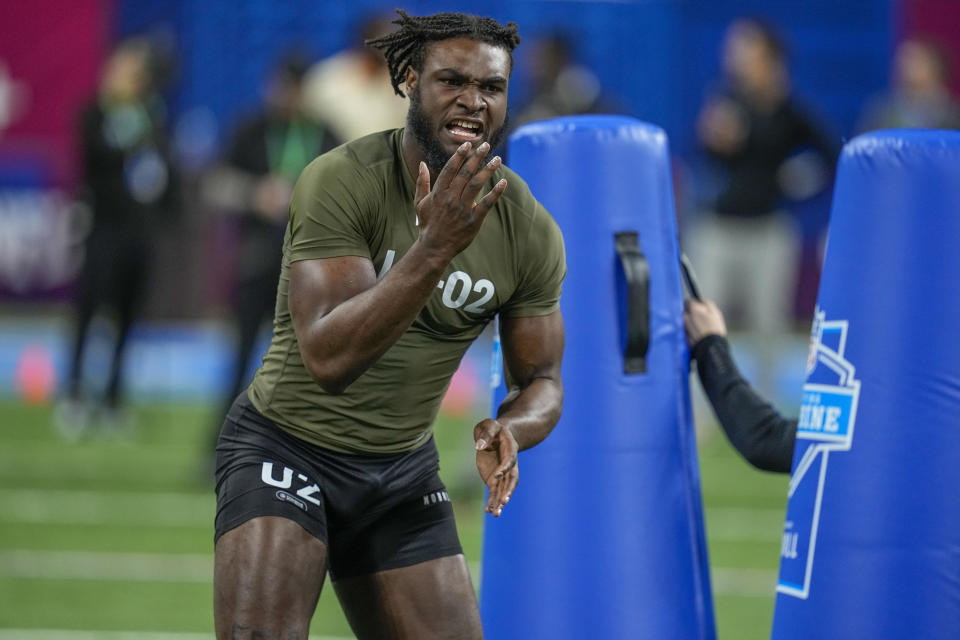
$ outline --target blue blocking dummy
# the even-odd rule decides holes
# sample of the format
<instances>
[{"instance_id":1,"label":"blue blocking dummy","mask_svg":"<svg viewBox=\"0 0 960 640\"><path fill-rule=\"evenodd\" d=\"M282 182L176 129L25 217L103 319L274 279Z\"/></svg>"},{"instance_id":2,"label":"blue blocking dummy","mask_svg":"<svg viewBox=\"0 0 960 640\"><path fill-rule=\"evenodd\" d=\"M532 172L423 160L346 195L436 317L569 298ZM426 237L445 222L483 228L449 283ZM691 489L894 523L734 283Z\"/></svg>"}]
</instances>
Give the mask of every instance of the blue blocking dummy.
<instances>
[{"instance_id":1,"label":"blue blocking dummy","mask_svg":"<svg viewBox=\"0 0 960 640\"><path fill-rule=\"evenodd\" d=\"M859 136L845 146L840 160L826 255L807 366L784 532L772 638L777 639L951 640L960 638L960 383L960 132L893 130Z\"/></svg>"},{"instance_id":2,"label":"blue blocking dummy","mask_svg":"<svg viewBox=\"0 0 960 640\"><path fill-rule=\"evenodd\" d=\"M520 482L502 516L485 520L480 609L488 639L654 638L658 640L694 640L715 638L696 452L689 397L689 358L682 321L683 302L667 139L663 130L626 117L580 116L535 123L521 128L509 140L509 162L558 222L566 243L567 271L561 302L567 337L563 369L565 393L563 416L554 431L541 445L520 454Z\"/></svg>"}]
</instances>

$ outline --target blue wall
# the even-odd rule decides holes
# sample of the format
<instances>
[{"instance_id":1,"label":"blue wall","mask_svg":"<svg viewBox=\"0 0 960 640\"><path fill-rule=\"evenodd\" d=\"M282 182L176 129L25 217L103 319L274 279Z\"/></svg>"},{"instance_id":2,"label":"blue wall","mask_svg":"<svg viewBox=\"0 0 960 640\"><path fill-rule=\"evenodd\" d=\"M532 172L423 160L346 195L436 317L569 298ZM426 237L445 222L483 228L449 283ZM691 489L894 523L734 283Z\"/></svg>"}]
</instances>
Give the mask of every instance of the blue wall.
<instances>
[{"instance_id":1,"label":"blue wall","mask_svg":"<svg viewBox=\"0 0 960 640\"><path fill-rule=\"evenodd\" d=\"M628 113L666 128L674 151L684 155L691 150L693 121L704 95L718 72L718 55L724 27L737 15L761 16L779 25L791 46L796 91L839 136L849 136L864 98L884 88L895 31L895 0L661 0L606 2L496 0L483 2L417 0L408 2L305 0L206 0L200 3L187 0L118 0L116 32L126 34L162 26L176 37L181 52L180 79L172 97L174 116L196 106L208 106L227 129L239 114L254 107L269 63L289 46L298 45L317 57L331 54L351 44L356 23L371 11L389 12L400 3L413 14L449 10L484 13L500 20L515 20L526 39L561 27L576 36L581 58L595 70L607 91L619 98ZM518 65L510 98L514 106L524 99L523 65ZM516 56L525 55L522 43Z\"/></svg>"}]
</instances>

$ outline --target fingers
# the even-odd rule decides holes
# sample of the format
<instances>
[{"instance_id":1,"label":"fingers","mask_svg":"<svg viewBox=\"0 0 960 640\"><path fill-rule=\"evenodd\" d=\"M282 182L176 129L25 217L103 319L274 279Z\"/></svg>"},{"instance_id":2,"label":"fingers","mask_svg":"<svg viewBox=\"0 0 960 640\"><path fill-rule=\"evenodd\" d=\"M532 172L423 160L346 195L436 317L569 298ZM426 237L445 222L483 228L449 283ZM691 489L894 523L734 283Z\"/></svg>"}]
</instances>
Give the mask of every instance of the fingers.
<instances>
[{"instance_id":1,"label":"fingers","mask_svg":"<svg viewBox=\"0 0 960 640\"><path fill-rule=\"evenodd\" d=\"M495 517L499 517L510 498L517 485L519 476L517 464L514 464L499 478L496 490L496 499L493 505L492 512Z\"/></svg>"},{"instance_id":2,"label":"fingers","mask_svg":"<svg viewBox=\"0 0 960 640\"><path fill-rule=\"evenodd\" d=\"M487 504L484 511L498 517L502 514L503 509L509 501L518 483L519 475L518 466L514 464L503 476L491 478L492 482L488 484L490 491Z\"/></svg>"},{"instance_id":3,"label":"fingers","mask_svg":"<svg viewBox=\"0 0 960 640\"><path fill-rule=\"evenodd\" d=\"M454 196L467 203L467 195L464 188L471 182L481 168L485 168L483 161L490 150L490 146L486 141L479 146L472 153L468 153L467 157L451 180L449 188ZM468 203L472 205L472 198Z\"/></svg>"},{"instance_id":4,"label":"fingers","mask_svg":"<svg viewBox=\"0 0 960 640\"><path fill-rule=\"evenodd\" d=\"M511 432L495 420L487 419L475 426L474 433L478 455L478 467L481 455L491 462L495 461L496 465L483 479L489 490L488 499L484 511L498 517L502 512L518 482L517 458L519 449L516 441Z\"/></svg>"},{"instance_id":5,"label":"fingers","mask_svg":"<svg viewBox=\"0 0 960 640\"><path fill-rule=\"evenodd\" d=\"M519 478L519 465L514 465L500 483L505 487L501 501L501 503L504 507L509 501L518 484Z\"/></svg>"},{"instance_id":6,"label":"fingers","mask_svg":"<svg viewBox=\"0 0 960 640\"><path fill-rule=\"evenodd\" d=\"M508 437L501 431L500 437L497 440L498 457L501 463L494 472L494 478L501 478L512 468L517 464L517 457L518 449L513 438Z\"/></svg>"},{"instance_id":7,"label":"fingers","mask_svg":"<svg viewBox=\"0 0 960 640\"><path fill-rule=\"evenodd\" d=\"M416 188L414 202L414 206L419 206L420 202L429 194L430 188L430 175L426 163L421 161L418 168L418 175L416 183Z\"/></svg>"},{"instance_id":8,"label":"fingers","mask_svg":"<svg viewBox=\"0 0 960 640\"><path fill-rule=\"evenodd\" d=\"M472 208L483 186L490 180L494 173L502 164L502 160L498 155L485 163L483 162L490 150L490 143L484 142L471 152L470 142L462 145L446 164L436 182L435 188L439 191L443 189L449 189L451 195ZM491 203L480 213L484 213Z\"/></svg>"},{"instance_id":9,"label":"fingers","mask_svg":"<svg viewBox=\"0 0 960 640\"><path fill-rule=\"evenodd\" d=\"M466 202L474 203L481 190L489 181L502 163L500 156L495 156L489 161L483 165L479 169L466 185L463 191L462 199Z\"/></svg>"},{"instance_id":10,"label":"fingers","mask_svg":"<svg viewBox=\"0 0 960 640\"><path fill-rule=\"evenodd\" d=\"M478 201L474 207L474 211L476 215L482 218L497 201L505 191L507 186L507 179L500 179L492 190L485 195L482 199Z\"/></svg>"},{"instance_id":11,"label":"fingers","mask_svg":"<svg viewBox=\"0 0 960 640\"><path fill-rule=\"evenodd\" d=\"M451 183L451 189L467 207L469 211L473 206L481 190L489 181L494 173L503 163L498 155L485 162L486 155L490 150L489 143L483 143L477 150L462 166L457 175Z\"/></svg>"},{"instance_id":12,"label":"fingers","mask_svg":"<svg viewBox=\"0 0 960 640\"><path fill-rule=\"evenodd\" d=\"M475 450L479 451L486 449L493 440L502 427L497 421L488 418L483 420L474 427Z\"/></svg>"},{"instance_id":13,"label":"fingers","mask_svg":"<svg viewBox=\"0 0 960 640\"><path fill-rule=\"evenodd\" d=\"M493 481L488 484L489 491L487 504L484 509L485 513L495 513L495 511L499 505L498 489L499 487L499 480L490 479Z\"/></svg>"},{"instance_id":14,"label":"fingers","mask_svg":"<svg viewBox=\"0 0 960 640\"><path fill-rule=\"evenodd\" d=\"M457 175L465 161L469 157L472 146L470 142L464 142L448 160L441 171L435 183L434 188L438 191L448 188L453 178Z\"/></svg>"}]
</instances>

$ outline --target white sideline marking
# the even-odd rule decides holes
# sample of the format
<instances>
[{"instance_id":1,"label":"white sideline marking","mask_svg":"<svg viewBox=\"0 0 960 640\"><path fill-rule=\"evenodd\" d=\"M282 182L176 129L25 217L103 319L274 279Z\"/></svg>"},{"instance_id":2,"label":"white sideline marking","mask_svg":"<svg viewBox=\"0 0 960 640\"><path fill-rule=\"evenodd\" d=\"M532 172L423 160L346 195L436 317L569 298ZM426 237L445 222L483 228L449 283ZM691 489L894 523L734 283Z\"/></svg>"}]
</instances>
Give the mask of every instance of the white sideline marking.
<instances>
[{"instance_id":1,"label":"white sideline marking","mask_svg":"<svg viewBox=\"0 0 960 640\"><path fill-rule=\"evenodd\" d=\"M7 577L42 579L112 580L116 581L212 583L213 569L213 554L113 553L109 552L0 550L0 575Z\"/></svg>"},{"instance_id":2,"label":"white sideline marking","mask_svg":"<svg viewBox=\"0 0 960 640\"><path fill-rule=\"evenodd\" d=\"M215 509L215 498L212 491L208 494L164 492L112 492L80 490L0 489L0 522L43 524L79 524L135 526L142 525L155 526L211 528ZM712 507L705 510L708 527L707 533L712 539L734 541L752 541L779 540L786 508L744 508Z\"/></svg>"},{"instance_id":3,"label":"white sideline marking","mask_svg":"<svg viewBox=\"0 0 960 640\"><path fill-rule=\"evenodd\" d=\"M0 522L42 524L65 524L211 528L215 509L215 498L212 492L207 494L164 492L112 492L81 490L0 489ZM733 541L754 541L779 540L786 508L739 508L713 507L705 509L710 539Z\"/></svg>"},{"instance_id":4,"label":"white sideline marking","mask_svg":"<svg viewBox=\"0 0 960 640\"><path fill-rule=\"evenodd\" d=\"M156 582L211 583L213 572L213 554L112 553L108 552L49 551L12 550L0 552L0 577L33 579ZM718 595L749 597L773 597L777 572L769 570L718 567L712 569L713 591ZM475 581L479 585L480 564L470 562L470 569ZM4 636L0 629L0 640L7 640L18 636Z\"/></svg>"},{"instance_id":5,"label":"white sideline marking","mask_svg":"<svg viewBox=\"0 0 960 640\"><path fill-rule=\"evenodd\" d=\"M777 579L777 572L772 570L716 567L711 570L713 591L715 595L728 596L774 598Z\"/></svg>"},{"instance_id":6,"label":"white sideline marking","mask_svg":"<svg viewBox=\"0 0 960 640\"><path fill-rule=\"evenodd\" d=\"M0 640L209 640L213 637L213 633L167 632L129 631L90 631L46 629L0 629ZM321 635L309 635L310 640L354 640L352 637Z\"/></svg>"},{"instance_id":7,"label":"white sideline marking","mask_svg":"<svg viewBox=\"0 0 960 640\"><path fill-rule=\"evenodd\" d=\"M779 546L782 533L786 510L785 504L783 508L750 508L714 507L705 509L706 532L709 539L727 541L745 541L770 542Z\"/></svg>"},{"instance_id":8,"label":"white sideline marking","mask_svg":"<svg viewBox=\"0 0 960 640\"><path fill-rule=\"evenodd\" d=\"M0 490L0 522L44 524L89 524L135 526L140 525L178 527L197 527L212 528L215 509L215 497L212 490L208 494L133 492L122 492L16 489Z\"/></svg>"}]
</instances>

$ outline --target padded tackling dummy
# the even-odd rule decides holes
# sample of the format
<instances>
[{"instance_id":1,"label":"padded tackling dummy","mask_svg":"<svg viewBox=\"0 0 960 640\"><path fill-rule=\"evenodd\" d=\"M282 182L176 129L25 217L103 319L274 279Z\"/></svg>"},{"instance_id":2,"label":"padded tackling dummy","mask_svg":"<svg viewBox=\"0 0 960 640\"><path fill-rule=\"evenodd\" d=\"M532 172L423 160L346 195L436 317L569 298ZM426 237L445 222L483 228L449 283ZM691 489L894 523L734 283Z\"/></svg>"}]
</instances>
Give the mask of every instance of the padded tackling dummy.
<instances>
[{"instance_id":1,"label":"padded tackling dummy","mask_svg":"<svg viewBox=\"0 0 960 640\"><path fill-rule=\"evenodd\" d=\"M542 444L520 455L520 482L501 518L486 517L481 592L481 610L487 637L502 640L611 638L710 639L715 637L696 453L689 397L689 357L682 320L683 303L667 138L661 129L625 116L576 116L522 126L509 140L509 162L558 222L566 241L567 271L561 302L567 337L563 369L565 396L562 419Z\"/></svg>"},{"instance_id":2,"label":"padded tackling dummy","mask_svg":"<svg viewBox=\"0 0 960 640\"><path fill-rule=\"evenodd\" d=\"M772 638L779 639L957 640L960 633L960 370L960 132L893 130L860 135L845 146L839 164L826 256L807 366L783 541Z\"/></svg>"}]
</instances>

